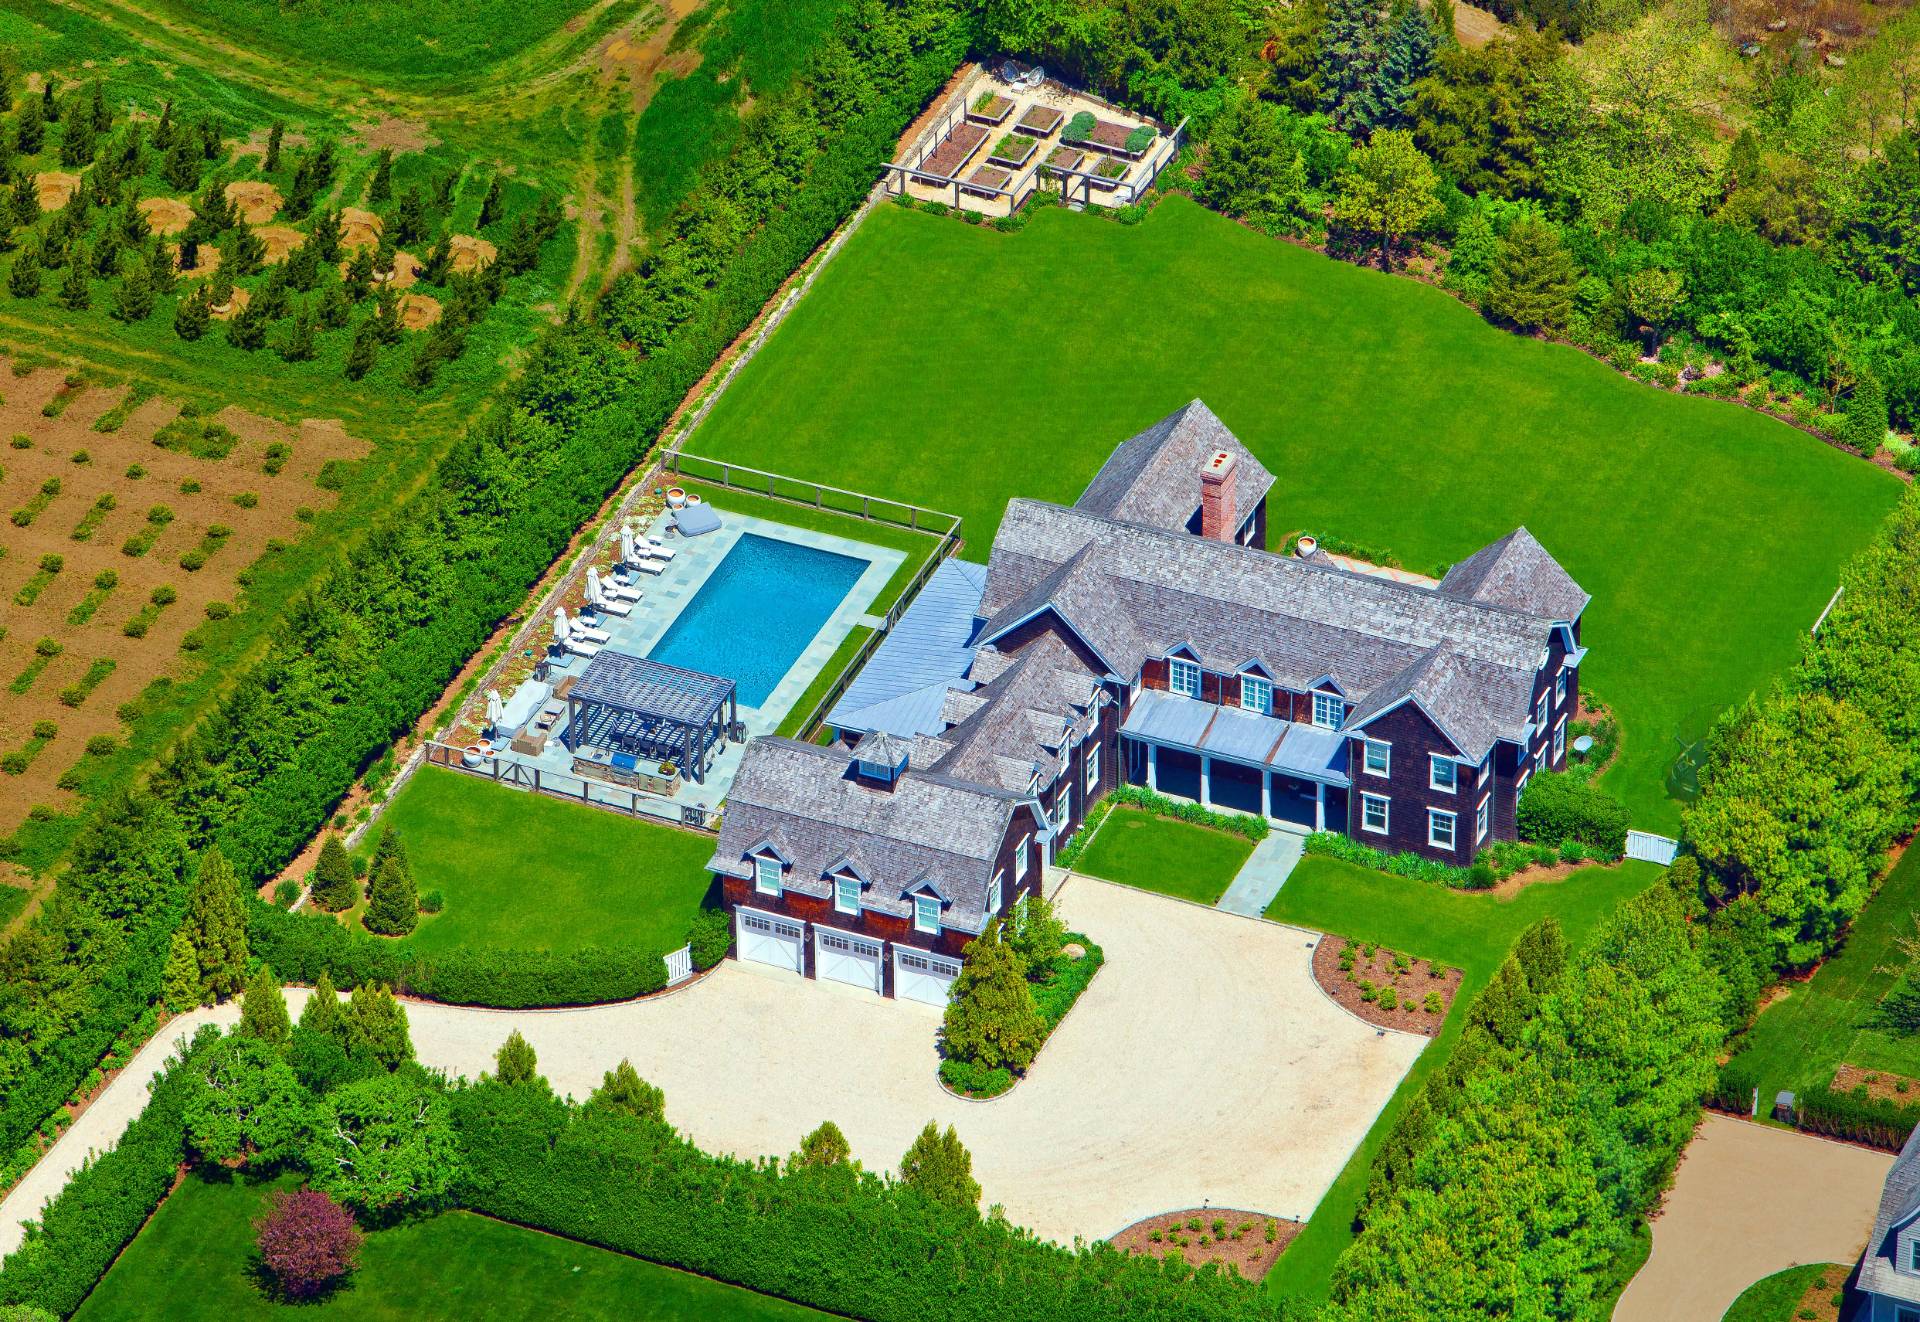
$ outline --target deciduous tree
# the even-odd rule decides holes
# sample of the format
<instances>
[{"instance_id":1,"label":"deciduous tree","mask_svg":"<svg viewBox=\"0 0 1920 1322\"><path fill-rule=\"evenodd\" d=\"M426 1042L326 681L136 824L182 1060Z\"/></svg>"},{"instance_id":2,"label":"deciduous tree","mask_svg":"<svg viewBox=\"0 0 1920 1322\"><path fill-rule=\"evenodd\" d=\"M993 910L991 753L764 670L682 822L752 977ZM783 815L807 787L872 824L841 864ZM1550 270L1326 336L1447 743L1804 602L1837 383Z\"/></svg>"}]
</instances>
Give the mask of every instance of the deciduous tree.
<instances>
[{"instance_id":1,"label":"deciduous tree","mask_svg":"<svg viewBox=\"0 0 1920 1322\"><path fill-rule=\"evenodd\" d=\"M349 1212L320 1190L302 1189L272 1193L266 1213L255 1223L256 1245L262 1263L284 1295L295 1300L313 1299L325 1293L356 1269L362 1238Z\"/></svg>"},{"instance_id":2,"label":"deciduous tree","mask_svg":"<svg viewBox=\"0 0 1920 1322\"><path fill-rule=\"evenodd\" d=\"M1405 130L1376 131L1366 146L1354 150L1339 178L1333 206L1334 219L1349 231L1376 237L1383 269L1392 269L1394 244L1424 229L1439 214L1438 179L1431 165Z\"/></svg>"},{"instance_id":3,"label":"deciduous tree","mask_svg":"<svg viewBox=\"0 0 1920 1322\"><path fill-rule=\"evenodd\" d=\"M458 1175L458 1141L452 1130L445 1097L401 1075L385 1075L341 1086L319 1104L314 1136L303 1157L316 1185L351 1205L376 1215L391 1215L413 1206L436 1203L449 1191Z\"/></svg>"}]
</instances>

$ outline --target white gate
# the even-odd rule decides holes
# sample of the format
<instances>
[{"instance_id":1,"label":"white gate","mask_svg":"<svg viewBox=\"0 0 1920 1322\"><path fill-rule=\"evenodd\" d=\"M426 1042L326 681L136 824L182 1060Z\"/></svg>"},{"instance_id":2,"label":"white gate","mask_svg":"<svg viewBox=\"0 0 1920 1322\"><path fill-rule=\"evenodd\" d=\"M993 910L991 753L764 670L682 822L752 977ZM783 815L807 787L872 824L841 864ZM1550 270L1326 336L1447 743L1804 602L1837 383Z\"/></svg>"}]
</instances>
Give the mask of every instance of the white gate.
<instances>
[{"instance_id":1,"label":"white gate","mask_svg":"<svg viewBox=\"0 0 1920 1322\"><path fill-rule=\"evenodd\" d=\"M667 985L672 986L691 977L693 972L690 944L668 954L664 958L666 970Z\"/></svg>"},{"instance_id":2,"label":"white gate","mask_svg":"<svg viewBox=\"0 0 1920 1322\"><path fill-rule=\"evenodd\" d=\"M883 941L814 924L815 977L857 986L877 993L881 992Z\"/></svg>"},{"instance_id":3,"label":"white gate","mask_svg":"<svg viewBox=\"0 0 1920 1322\"><path fill-rule=\"evenodd\" d=\"M767 964L797 973L803 971L802 955L805 925L799 921L761 911L741 907L736 909L736 935L739 958L744 961Z\"/></svg>"},{"instance_id":4,"label":"white gate","mask_svg":"<svg viewBox=\"0 0 1920 1322\"><path fill-rule=\"evenodd\" d=\"M896 944L894 948L894 989L896 998L912 1000L943 1007L948 1003L950 984L960 971L961 961Z\"/></svg>"},{"instance_id":5,"label":"white gate","mask_svg":"<svg viewBox=\"0 0 1920 1322\"><path fill-rule=\"evenodd\" d=\"M1678 842L1671 838L1643 831L1629 830L1626 839L1626 856L1631 859L1653 862L1662 866L1671 865L1677 854Z\"/></svg>"}]
</instances>

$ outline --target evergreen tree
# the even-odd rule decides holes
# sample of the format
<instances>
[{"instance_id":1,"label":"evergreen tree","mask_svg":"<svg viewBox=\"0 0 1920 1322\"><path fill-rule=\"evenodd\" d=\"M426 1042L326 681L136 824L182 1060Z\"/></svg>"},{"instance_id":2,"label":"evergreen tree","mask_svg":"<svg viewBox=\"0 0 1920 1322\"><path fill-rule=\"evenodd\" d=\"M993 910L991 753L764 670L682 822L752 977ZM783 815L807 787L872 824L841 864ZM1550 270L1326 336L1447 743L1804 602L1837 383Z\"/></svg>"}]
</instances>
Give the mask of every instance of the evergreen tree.
<instances>
[{"instance_id":1,"label":"evergreen tree","mask_svg":"<svg viewBox=\"0 0 1920 1322\"><path fill-rule=\"evenodd\" d=\"M97 151L97 139L90 118L81 112L69 116L61 138L60 159L62 166L70 170L79 169L91 162Z\"/></svg>"},{"instance_id":2,"label":"evergreen tree","mask_svg":"<svg viewBox=\"0 0 1920 1322\"><path fill-rule=\"evenodd\" d=\"M60 305L67 310L76 312L85 310L91 305L91 282L87 273L84 252L75 252L69 264L67 274L60 287L58 297Z\"/></svg>"},{"instance_id":3,"label":"evergreen tree","mask_svg":"<svg viewBox=\"0 0 1920 1322\"><path fill-rule=\"evenodd\" d=\"M318 251L310 237L290 252L284 265L287 283L294 289L301 292L307 292L313 289L319 280L320 265Z\"/></svg>"},{"instance_id":4,"label":"evergreen tree","mask_svg":"<svg viewBox=\"0 0 1920 1322\"><path fill-rule=\"evenodd\" d=\"M315 355L315 326L312 311L306 308L300 308L295 311L292 324L279 349L283 361L292 362L310 361Z\"/></svg>"},{"instance_id":5,"label":"evergreen tree","mask_svg":"<svg viewBox=\"0 0 1920 1322\"><path fill-rule=\"evenodd\" d=\"M1418 3L1410 3L1400 10L1386 41L1383 58L1374 89L1374 101L1377 125L1397 127L1405 123L1414 85L1433 73L1438 41L1432 22Z\"/></svg>"},{"instance_id":6,"label":"evergreen tree","mask_svg":"<svg viewBox=\"0 0 1920 1322\"><path fill-rule=\"evenodd\" d=\"M202 854L190 898L185 924L201 973L201 1000L209 1002L238 994L244 983L248 954L246 926L238 878L216 845Z\"/></svg>"},{"instance_id":7,"label":"evergreen tree","mask_svg":"<svg viewBox=\"0 0 1920 1322\"><path fill-rule=\"evenodd\" d=\"M362 322L356 331L345 360L344 374L348 380L359 381L374 367L378 357L379 335L373 319L369 317Z\"/></svg>"},{"instance_id":8,"label":"evergreen tree","mask_svg":"<svg viewBox=\"0 0 1920 1322\"><path fill-rule=\"evenodd\" d=\"M95 80L92 85L89 111L92 127L96 134L105 134L112 127L112 115L105 98L103 85L99 80Z\"/></svg>"},{"instance_id":9,"label":"evergreen tree","mask_svg":"<svg viewBox=\"0 0 1920 1322\"><path fill-rule=\"evenodd\" d=\"M934 1202L957 1208L977 1211L981 1190L971 1173L971 1158L951 1125L942 1135L934 1122L930 1120L903 1158L900 1171L903 1182Z\"/></svg>"},{"instance_id":10,"label":"evergreen tree","mask_svg":"<svg viewBox=\"0 0 1920 1322\"><path fill-rule=\"evenodd\" d=\"M1340 128L1356 135L1382 122L1376 92L1387 34L1385 15L1377 0L1329 0L1321 34L1319 55L1320 105Z\"/></svg>"},{"instance_id":11,"label":"evergreen tree","mask_svg":"<svg viewBox=\"0 0 1920 1322\"><path fill-rule=\"evenodd\" d=\"M825 1168L849 1163L851 1155L850 1145L841 1130L830 1120L822 1123L802 1139L800 1147L789 1160L789 1167Z\"/></svg>"},{"instance_id":12,"label":"evergreen tree","mask_svg":"<svg viewBox=\"0 0 1920 1322\"><path fill-rule=\"evenodd\" d=\"M241 224L233 229L222 251L222 269L228 270L237 279L253 275L263 268L266 255L265 244L254 231Z\"/></svg>"},{"instance_id":13,"label":"evergreen tree","mask_svg":"<svg viewBox=\"0 0 1920 1322\"><path fill-rule=\"evenodd\" d=\"M164 154L161 169L162 179L175 191L187 193L199 183L202 166L199 154L192 143L184 138L178 138Z\"/></svg>"},{"instance_id":14,"label":"evergreen tree","mask_svg":"<svg viewBox=\"0 0 1920 1322\"><path fill-rule=\"evenodd\" d=\"M168 151L174 144L176 136L176 129L173 121L171 99L163 103L163 109L152 136L152 143L155 149L162 152Z\"/></svg>"},{"instance_id":15,"label":"evergreen tree","mask_svg":"<svg viewBox=\"0 0 1920 1322\"><path fill-rule=\"evenodd\" d=\"M49 124L59 123L61 114L61 108L55 96L54 80L48 76L43 82L40 106L42 119Z\"/></svg>"},{"instance_id":16,"label":"evergreen tree","mask_svg":"<svg viewBox=\"0 0 1920 1322\"><path fill-rule=\"evenodd\" d=\"M98 278L110 279L119 274L123 246L116 231L110 226L95 244L92 255L92 274Z\"/></svg>"},{"instance_id":17,"label":"evergreen tree","mask_svg":"<svg viewBox=\"0 0 1920 1322\"><path fill-rule=\"evenodd\" d=\"M1529 213L1514 222L1502 238L1488 287L1487 306L1491 313L1525 330L1556 330L1564 326L1572 314L1572 295L1578 278L1574 263L1551 226Z\"/></svg>"},{"instance_id":18,"label":"evergreen tree","mask_svg":"<svg viewBox=\"0 0 1920 1322\"><path fill-rule=\"evenodd\" d=\"M275 321L287 315L291 309L289 286L285 265L274 267L265 281L254 291L252 303L261 317L268 321Z\"/></svg>"},{"instance_id":19,"label":"evergreen tree","mask_svg":"<svg viewBox=\"0 0 1920 1322\"><path fill-rule=\"evenodd\" d=\"M221 265L216 267L209 282L209 304L212 309L230 308L236 298L236 289L232 273Z\"/></svg>"},{"instance_id":20,"label":"evergreen tree","mask_svg":"<svg viewBox=\"0 0 1920 1322\"><path fill-rule=\"evenodd\" d=\"M268 968L263 963L248 981L242 999L242 1013L236 1032L239 1036L255 1038L279 1050L284 1050L290 1040L291 1024L282 989Z\"/></svg>"},{"instance_id":21,"label":"evergreen tree","mask_svg":"<svg viewBox=\"0 0 1920 1322\"><path fill-rule=\"evenodd\" d=\"M1844 421L1842 440L1865 457L1873 457L1885 445L1890 419L1886 391L1878 375L1871 370L1863 369L1859 373Z\"/></svg>"},{"instance_id":22,"label":"evergreen tree","mask_svg":"<svg viewBox=\"0 0 1920 1322\"><path fill-rule=\"evenodd\" d=\"M271 124L266 144L262 167L265 174L278 173L281 163L281 151L285 128L283 121L277 119Z\"/></svg>"},{"instance_id":23,"label":"evergreen tree","mask_svg":"<svg viewBox=\"0 0 1920 1322\"><path fill-rule=\"evenodd\" d=\"M41 268L37 248L33 246L24 246L16 256L9 272L8 286L11 296L20 299L32 299L39 295L41 287Z\"/></svg>"},{"instance_id":24,"label":"evergreen tree","mask_svg":"<svg viewBox=\"0 0 1920 1322\"><path fill-rule=\"evenodd\" d=\"M451 236L443 235L429 251L420 273L423 280L433 284L445 284L451 263L452 255Z\"/></svg>"},{"instance_id":25,"label":"evergreen tree","mask_svg":"<svg viewBox=\"0 0 1920 1322\"><path fill-rule=\"evenodd\" d=\"M13 107L12 83L17 74L17 68L10 51L0 50L0 113L10 112Z\"/></svg>"},{"instance_id":26,"label":"evergreen tree","mask_svg":"<svg viewBox=\"0 0 1920 1322\"><path fill-rule=\"evenodd\" d=\"M371 248L363 246L357 250L349 263L344 279L344 288L349 298L356 303L365 299L372 288L374 272L374 255Z\"/></svg>"},{"instance_id":27,"label":"evergreen tree","mask_svg":"<svg viewBox=\"0 0 1920 1322\"><path fill-rule=\"evenodd\" d=\"M316 864L311 886L311 897L316 906L325 910L338 912L351 908L358 898L357 880L340 836L331 832L324 839Z\"/></svg>"},{"instance_id":28,"label":"evergreen tree","mask_svg":"<svg viewBox=\"0 0 1920 1322\"><path fill-rule=\"evenodd\" d=\"M222 153L222 139L220 122L217 118L209 115L199 119L196 125L199 149L203 160L214 161L219 159Z\"/></svg>"},{"instance_id":29,"label":"evergreen tree","mask_svg":"<svg viewBox=\"0 0 1920 1322\"><path fill-rule=\"evenodd\" d=\"M147 268L142 265L130 268L123 277L116 292L113 314L116 318L129 323L143 321L152 314L155 306L155 297Z\"/></svg>"},{"instance_id":30,"label":"evergreen tree","mask_svg":"<svg viewBox=\"0 0 1920 1322\"><path fill-rule=\"evenodd\" d=\"M156 240L148 248L144 264L148 285L156 297L170 295L175 292L177 281L172 255L164 242Z\"/></svg>"},{"instance_id":31,"label":"evergreen tree","mask_svg":"<svg viewBox=\"0 0 1920 1322\"><path fill-rule=\"evenodd\" d=\"M1478 302L1485 297L1490 276L1499 251L1498 237L1484 212L1477 207L1466 214L1456 233L1444 274L1444 285Z\"/></svg>"},{"instance_id":32,"label":"evergreen tree","mask_svg":"<svg viewBox=\"0 0 1920 1322\"><path fill-rule=\"evenodd\" d=\"M1003 923L997 921L968 946L962 968L953 985L943 1024L944 1049L948 1055L989 1068L1025 1069L1035 1056L1045 1035L1045 1025L1035 1007L1024 962L1002 935Z\"/></svg>"},{"instance_id":33,"label":"evergreen tree","mask_svg":"<svg viewBox=\"0 0 1920 1322\"><path fill-rule=\"evenodd\" d=\"M329 971L323 968L317 978L312 992L300 1016L299 1025L303 1030L340 1039L345 1035L346 1013L340 1001Z\"/></svg>"},{"instance_id":34,"label":"evergreen tree","mask_svg":"<svg viewBox=\"0 0 1920 1322\"><path fill-rule=\"evenodd\" d=\"M412 876L410 861L400 835L390 823L385 823L377 840L369 871L376 870L390 860L395 861L411 882Z\"/></svg>"},{"instance_id":35,"label":"evergreen tree","mask_svg":"<svg viewBox=\"0 0 1920 1322\"><path fill-rule=\"evenodd\" d=\"M1240 95L1229 102L1209 134L1204 172L1194 191L1200 201L1229 215L1246 219L1268 233L1297 230L1304 213L1305 175L1300 159L1282 130L1277 111L1253 95Z\"/></svg>"},{"instance_id":36,"label":"evergreen tree","mask_svg":"<svg viewBox=\"0 0 1920 1322\"><path fill-rule=\"evenodd\" d=\"M372 176L367 196L368 205L375 208L387 201L391 194L391 173L393 150L389 148L383 150L378 157L375 170Z\"/></svg>"},{"instance_id":37,"label":"evergreen tree","mask_svg":"<svg viewBox=\"0 0 1920 1322\"><path fill-rule=\"evenodd\" d=\"M179 271L193 271L198 269L200 262L200 240L194 236L190 227L188 231L184 232L178 246L175 262Z\"/></svg>"},{"instance_id":38,"label":"evergreen tree","mask_svg":"<svg viewBox=\"0 0 1920 1322\"><path fill-rule=\"evenodd\" d=\"M389 858L374 868L368 890L368 905L362 921L368 931L384 935L399 936L412 931L418 922L418 896L411 873L397 859Z\"/></svg>"},{"instance_id":39,"label":"evergreen tree","mask_svg":"<svg viewBox=\"0 0 1920 1322\"><path fill-rule=\"evenodd\" d=\"M352 310L352 304L341 283L329 281L319 300L318 313L319 324L325 329L339 329L350 323Z\"/></svg>"},{"instance_id":40,"label":"evergreen tree","mask_svg":"<svg viewBox=\"0 0 1920 1322\"><path fill-rule=\"evenodd\" d=\"M217 177L209 181L194 204L194 210L206 237L217 238L240 223L236 204L227 194L221 180Z\"/></svg>"},{"instance_id":41,"label":"evergreen tree","mask_svg":"<svg viewBox=\"0 0 1920 1322\"><path fill-rule=\"evenodd\" d=\"M233 314L226 324L226 338L234 347L251 352L260 349L265 344L268 322L255 305L250 302Z\"/></svg>"},{"instance_id":42,"label":"evergreen tree","mask_svg":"<svg viewBox=\"0 0 1920 1322\"><path fill-rule=\"evenodd\" d=\"M502 1084L512 1086L537 1084L546 1088L546 1081L537 1074L537 1054L518 1029L513 1029L496 1054L496 1080Z\"/></svg>"},{"instance_id":43,"label":"evergreen tree","mask_svg":"<svg viewBox=\"0 0 1920 1322\"><path fill-rule=\"evenodd\" d=\"M404 1011L386 985L374 986L364 983L354 989L344 1013L345 1038L350 1052L364 1052L389 1071L412 1059L413 1052Z\"/></svg>"},{"instance_id":44,"label":"evergreen tree","mask_svg":"<svg viewBox=\"0 0 1920 1322\"><path fill-rule=\"evenodd\" d=\"M13 225L24 227L32 226L39 220L41 213L37 190L30 179L23 175L15 181L11 191L9 209Z\"/></svg>"},{"instance_id":45,"label":"evergreen tree","mask_svg":"<svg viewBox=\"0 0 1920 1322\"><path fill-rule=\"evenodd\" d=\"M200 999L201 974L191 939L183 927L175 931L170 944L168 958L163 970L162 999L168 1010L174 1013L181 1013L196 1006Z\"/></svg>"},{"instance_id":46,"label":"evergreen tree","mask_svg":"<svg viewBox=\"0 0 1920 1322\"><path fill-rule=\"evenodd\" d=\"M35 100L28 102L21 112L15 131L14 143L19 153L24 156L37 155L43 148L45 141L45 118L42 102Z\"/></svg>"},{"instance_id":47,"label":"evergreen tree","mask_svg":"<svg viewBox=\"0 0 1920 1322\"><path fill-rule=\"evenodd\" d=\"M340 259L342 226L341 214L338 209L327 209L318 214L310 233L306 246L312 247L318 263L331 265Z\"/></svg>"},{"instance_id":48,"label":"evergreen tree","mask_svg":"<svg viewBox=\"0 0 1920 1322\"><path fill-rule=\"evenodd\" d=\"M621 1113L656 1121L664 1121L664 1095L661 1089L643 1080L628 1060L623 1058L618 1066L604 1075L602 1084L589 1097L587 1107Z\"/></svg>"},{"instance_id":49,"label":"evergreen tree","mask_svg":"<svg viewBox=\"0 0 1920 1322\"><path fill-rule=\"evenodd\" d=\"M488 188L482 200L476 223L477 228L484 229L499 219L503 200L503 191L500 177L496 174L491 180Z\"/></svg>"},{"instance_id":50,"label":"evergreen tree","mask_svg":"<svg viewBox=\"0 0 1920 1322\"><path fill-rule=\"evenodd\" d=\"M400 195L390 228L395 243L401 245L411 244L423 237L426 221L425 202L417 188L409 188Z\"/></svg>"},{"instance_id":51,"label":"evergreen tree","mask_svg":"<svg viewBox=\"0 0 1920 1322\"><path fill-rule=\"evenodd\" d=\"M210 321L209 296L205 285L189 293L176 308L173 326L175 334L182 339L191 342L196 341L205 335Z\"/></svg>"},{"instance_id":52,"label":"evergreen tree","mask_svg":"<svg viewBox=\"0 0 1920 1322\"><path fill-rule=\"evenodd\" d=\"M381 343L390 345L400 342L404 328L400 317L398 297L391 285L382 285L376 297L376 306L373 321L377 335Z\"/></svg>"}]
</instances>

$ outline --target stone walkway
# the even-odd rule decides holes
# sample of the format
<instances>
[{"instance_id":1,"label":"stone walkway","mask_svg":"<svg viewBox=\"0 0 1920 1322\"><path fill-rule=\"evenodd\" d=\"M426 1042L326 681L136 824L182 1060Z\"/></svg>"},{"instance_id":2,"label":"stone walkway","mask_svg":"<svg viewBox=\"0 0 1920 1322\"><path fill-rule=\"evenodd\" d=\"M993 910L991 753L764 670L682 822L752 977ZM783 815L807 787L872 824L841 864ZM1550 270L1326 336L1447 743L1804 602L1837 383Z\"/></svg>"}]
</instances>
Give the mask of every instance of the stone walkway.
<instances>
[{"instance_id":1,"label":"stone walkway","mask_svg":"<svg viewBox=\"0 0 1920 1322\"><path fill-rule=\"evenodd\" d=\"M1215 906L1227 912L1250 917L1261 917L1303 855L1304 835L1275 828L1255 846L1253 852Z\"/></svg>"}]
</instances>

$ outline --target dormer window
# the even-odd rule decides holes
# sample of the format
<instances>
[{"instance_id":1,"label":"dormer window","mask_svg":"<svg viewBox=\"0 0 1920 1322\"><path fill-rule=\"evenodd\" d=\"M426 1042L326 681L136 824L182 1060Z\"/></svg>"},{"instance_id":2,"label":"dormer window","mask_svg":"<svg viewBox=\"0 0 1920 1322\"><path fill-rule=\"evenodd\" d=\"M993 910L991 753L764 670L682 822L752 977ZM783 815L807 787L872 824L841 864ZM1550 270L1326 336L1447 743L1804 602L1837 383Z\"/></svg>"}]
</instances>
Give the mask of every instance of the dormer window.
<instances>
[{"instance_id":1,"label":"dormer window","mask_svg":"<svg viewBox=\"0 0 1920 1322\"><path fill-rule=\"evenodd\" d=\"M1168 682L1170 691L1191 698L1198 698L1200 693L1201 669L1195 662L1178 658L1168 658Z\"/></svg>"},{"instance_id":2,"label":"dormer window","mask_svg":"<svg viewBox=\"0 0 1920 1322\"><path fill-rule=\"evenodd\" d=\"M1270 715L1272 710L1272 684L1267 680L1250 674L1241 676L1240 685L1240 705L1243 709L1263 715Z\"/></svg>"},{"instance_id":3,"label":"dormer window","mask_svg":"<svg viewBox=\"0 0 1920 1322\"><path fill-rule=\"evenodd\" d=\"M1334 730L1339 729L1344 719L1345 703L1338 695L1316 691L1312 695L1312 724L1320 728Z\"/></svg>"},{"instance_id":4,"label":"dormer window","mask_svg":"<svg viewBox=\"0 0 1920 1322\"><path fill-rule=\"evenodd\" d=\"M1909 1273L1920 1274L1920 1235L1907 1240L1907 1259L1905 1267Z\"/></svg>"},{"instance_id":5,"label":"dormer window","mask_svg":"<svg viewBox=\"0 0 1920 1322\"><path fill-rule=\"evenodd\" d=\"M835 876L834 905L836 911L848 914L857 914L860 909L860 899L861 883L857 877L843 873Z\"/></svg>"},{"instance_id":6,"label":"dormer window","mask_svg":"<svg viewBox=\"0 0 1920 1322\"><path fill-rule=\"evenodd\" d=\"M914 925L917 932L936 934L940 931L940 901L938 897L923 894L914 896Z\"/></svg>"},{"instance_id":7,"label":"dormer window","mask_svg":"<svg viewBox=\"0 0 1920 1322\"><path fill-rule=\"evenodd\" d=\"M777 897L783 893L782 880L783 866L780 860L774 856L763 854L755 857L755 889L758 893Z\"/></svg>"}]
</instances>

